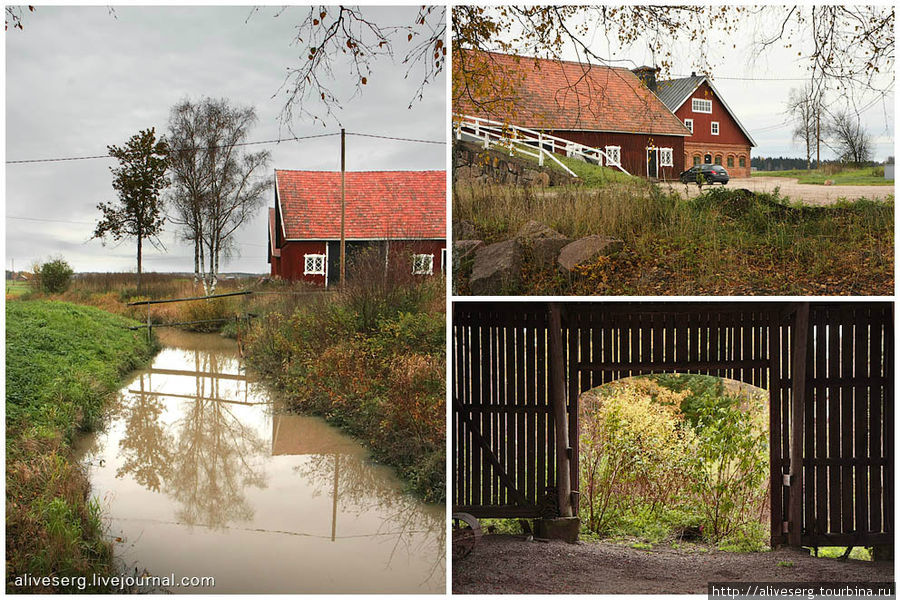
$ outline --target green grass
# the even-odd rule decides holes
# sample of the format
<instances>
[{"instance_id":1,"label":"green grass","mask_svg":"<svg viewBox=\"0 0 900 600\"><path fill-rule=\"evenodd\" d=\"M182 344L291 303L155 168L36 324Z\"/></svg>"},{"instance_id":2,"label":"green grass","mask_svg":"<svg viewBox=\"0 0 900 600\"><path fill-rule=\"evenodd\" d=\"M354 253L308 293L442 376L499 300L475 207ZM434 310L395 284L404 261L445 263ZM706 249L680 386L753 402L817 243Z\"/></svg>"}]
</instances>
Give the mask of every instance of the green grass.
<instances>
[{"instance_id":1,"label":"green grass","mask_svg":"<svg viewBox=\"0 0 900 600\"><path fill-rule=\"evenodd\" d=\"M595 233L622 239L626 247L613 257L603 257L570 275L532 264L526 252L522 285L510 294L551 295L890 295L893 291L894 240L893 235L893 197L884 202L861 200L822 207L797 207L776 194L748 194L740 190L716 187L689 201L641 179L634 179L593 188L564 187L545 190L504 186L465 187L454 189L453 211L455 220L472 222L478 238L488 244L509 239L529 220L536 220L575 240ZM467 294L465 268L460 269L455 282L456 293Z\"/></svg>"},{"instance_id":2,"label":"green grass","mask_svg":"<svg viewBox=\"0 0 900 600\"><path fill-rule=\"evenodd\" d=\"M155 349L143 332L126 329L136 322L90 307L46 300L30 301L8 301L6 308L6 353L7 589L15 592L66 591L53 588L20 588L9 585L19 574L76 576L112 572L111 548L104 540L99 508L89 497L89 485L82 468L71 459L72 443L77 433L95 427L101 419L105 401L119 386L127 373L148 361Z\"/></svg>"},{"instance_id":3,"label":"green grass","mask_svg":"<svg viewBox=\"0 0 900 600\"><path fill-rule=\"evenodd\" d=\"M21 296L31 291L31 283L24 281L14 281L6 280L6 295L16 297Z\"/></svg>"},{"instance_id":4,"label":"green grass","mask_svg":"<svg viewBox=\"0 0 900 600\"><path fill-rule=\"evenodd\" d=\"M826 169L804 170L799 169L780 171L758 171L751 174L755 177L777 177L796 178L802 184L824 185L826 180L832 180L836 186L847 185L894 186L894 180L884 178L883 167L868 167L866 168L846 168L838 172L828 173Z\"/></svg>"},{"instance_id":5,"label":"green grass","mask_svg":"<svg viewBox=\"0 0 900 600\"><path fill-rule=\"evenodd\" d=\"M613 183L619 183L632 181L638 179L617 169L596 165L580 160L563 156L557 156L563 164L574 172L585 187L601 187ZM551 167L562 171L558 165L550 159L544 163L546 164L550 163Z\"/></svg>"}]
</instances>

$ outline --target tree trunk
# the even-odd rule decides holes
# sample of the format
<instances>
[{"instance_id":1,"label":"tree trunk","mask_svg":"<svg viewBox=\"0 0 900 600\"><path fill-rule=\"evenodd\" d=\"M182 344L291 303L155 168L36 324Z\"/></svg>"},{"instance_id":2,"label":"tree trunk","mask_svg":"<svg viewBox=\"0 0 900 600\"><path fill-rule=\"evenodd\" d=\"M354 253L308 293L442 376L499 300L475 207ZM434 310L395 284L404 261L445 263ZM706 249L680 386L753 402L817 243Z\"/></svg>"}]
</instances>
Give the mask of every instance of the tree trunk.
<instances>
[{"instance_id":1,"label":"tree trunk","mask_svg":"<svg viewBox=\"0 0 900 600\"><path fill-rule=\"evenodd\" d=\"M141 293L142 283L141 279L142 273L142 237L139 231L137 238L137 291L139 296Z\"/></svg>"}]
</instances>

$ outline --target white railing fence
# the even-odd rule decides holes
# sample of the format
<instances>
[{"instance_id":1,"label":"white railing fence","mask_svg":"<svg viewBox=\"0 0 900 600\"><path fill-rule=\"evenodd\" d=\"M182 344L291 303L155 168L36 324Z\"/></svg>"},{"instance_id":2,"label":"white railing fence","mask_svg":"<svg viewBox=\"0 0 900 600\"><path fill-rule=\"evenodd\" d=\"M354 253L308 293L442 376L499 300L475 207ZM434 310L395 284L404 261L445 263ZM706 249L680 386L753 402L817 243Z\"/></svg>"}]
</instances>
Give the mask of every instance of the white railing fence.
<instances>
[{"instance_id":1,"label":"white railing fence","mask_svg":"<svg viewBox=\"0 0 900 600\"><path fill-rule=\"evenodd\" d=\"M537 159L540 166L544 165L545 156L551 159L574 178L578 176L555 156L558 150L568 157L580 157L589 162L594 164L617 168L624 173L629 174L621 165L618 156L613 157L603 150L554 136L535 130L468 115L454 114L454 128L457 140L466 137L477 139L487 149L493 146L505 149L512 155L516 152Z\"/></svg>"}]
</instances>

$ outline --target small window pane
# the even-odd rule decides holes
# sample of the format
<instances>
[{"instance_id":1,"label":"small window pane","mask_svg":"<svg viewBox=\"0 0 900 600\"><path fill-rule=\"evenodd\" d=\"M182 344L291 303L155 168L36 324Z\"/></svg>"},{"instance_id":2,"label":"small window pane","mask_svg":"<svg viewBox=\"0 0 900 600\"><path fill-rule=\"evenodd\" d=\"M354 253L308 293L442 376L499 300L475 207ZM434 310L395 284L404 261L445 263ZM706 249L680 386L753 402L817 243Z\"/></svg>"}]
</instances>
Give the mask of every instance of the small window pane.
<instances>
[{"instance_id":1,"label":"small window pane","mask_svg":"<svg viewBox=\"0 0 900 600\"><path fill-rule=\"evenodd\" d=\"M734 157L730 156L727 159L727 166L730 167L734 167Z\"/></svg>"},{"instance_id":2,"label":"small window pane","mask_svg":"<svg viewBox=\"0 0 900 600\"><path fill-rule=\"evenodd\" d=\"M413 261L412 270L413 274L422 275L429 275L433 273L433 254L413 254Z\"/></svg>"},{"instance_id":3,"label":"small window pane","mask_svg":"<svg viewBox=\"0 0 900 600\"><path fill-rule=\"evenodd\" d=\"M739 166L741 167L745 167L746 165L746 161L745 157L741 156L739 159Z\"/></svg>"}]
</instances>

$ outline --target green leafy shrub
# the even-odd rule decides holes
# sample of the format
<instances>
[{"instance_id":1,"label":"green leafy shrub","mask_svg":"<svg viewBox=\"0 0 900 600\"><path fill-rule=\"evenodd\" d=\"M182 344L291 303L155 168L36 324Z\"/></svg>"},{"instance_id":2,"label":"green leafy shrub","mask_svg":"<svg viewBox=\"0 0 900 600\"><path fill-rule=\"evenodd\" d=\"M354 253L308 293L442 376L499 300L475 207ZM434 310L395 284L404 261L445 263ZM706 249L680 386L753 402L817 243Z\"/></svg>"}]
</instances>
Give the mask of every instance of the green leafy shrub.
<instances>
[{"instance_id":1,"label":"green leafy shrub","mask_svg":"<svg viewBox=\"0 0 900 600\"><path fill-rule=\"evenodd\" d=\"M57 258L50 261L46 262L35 268L34 273L41 291L52 294L60 294L65 292L69 288L74 272L68 263L62 258Z\"/></svg>"}]
</instances>

